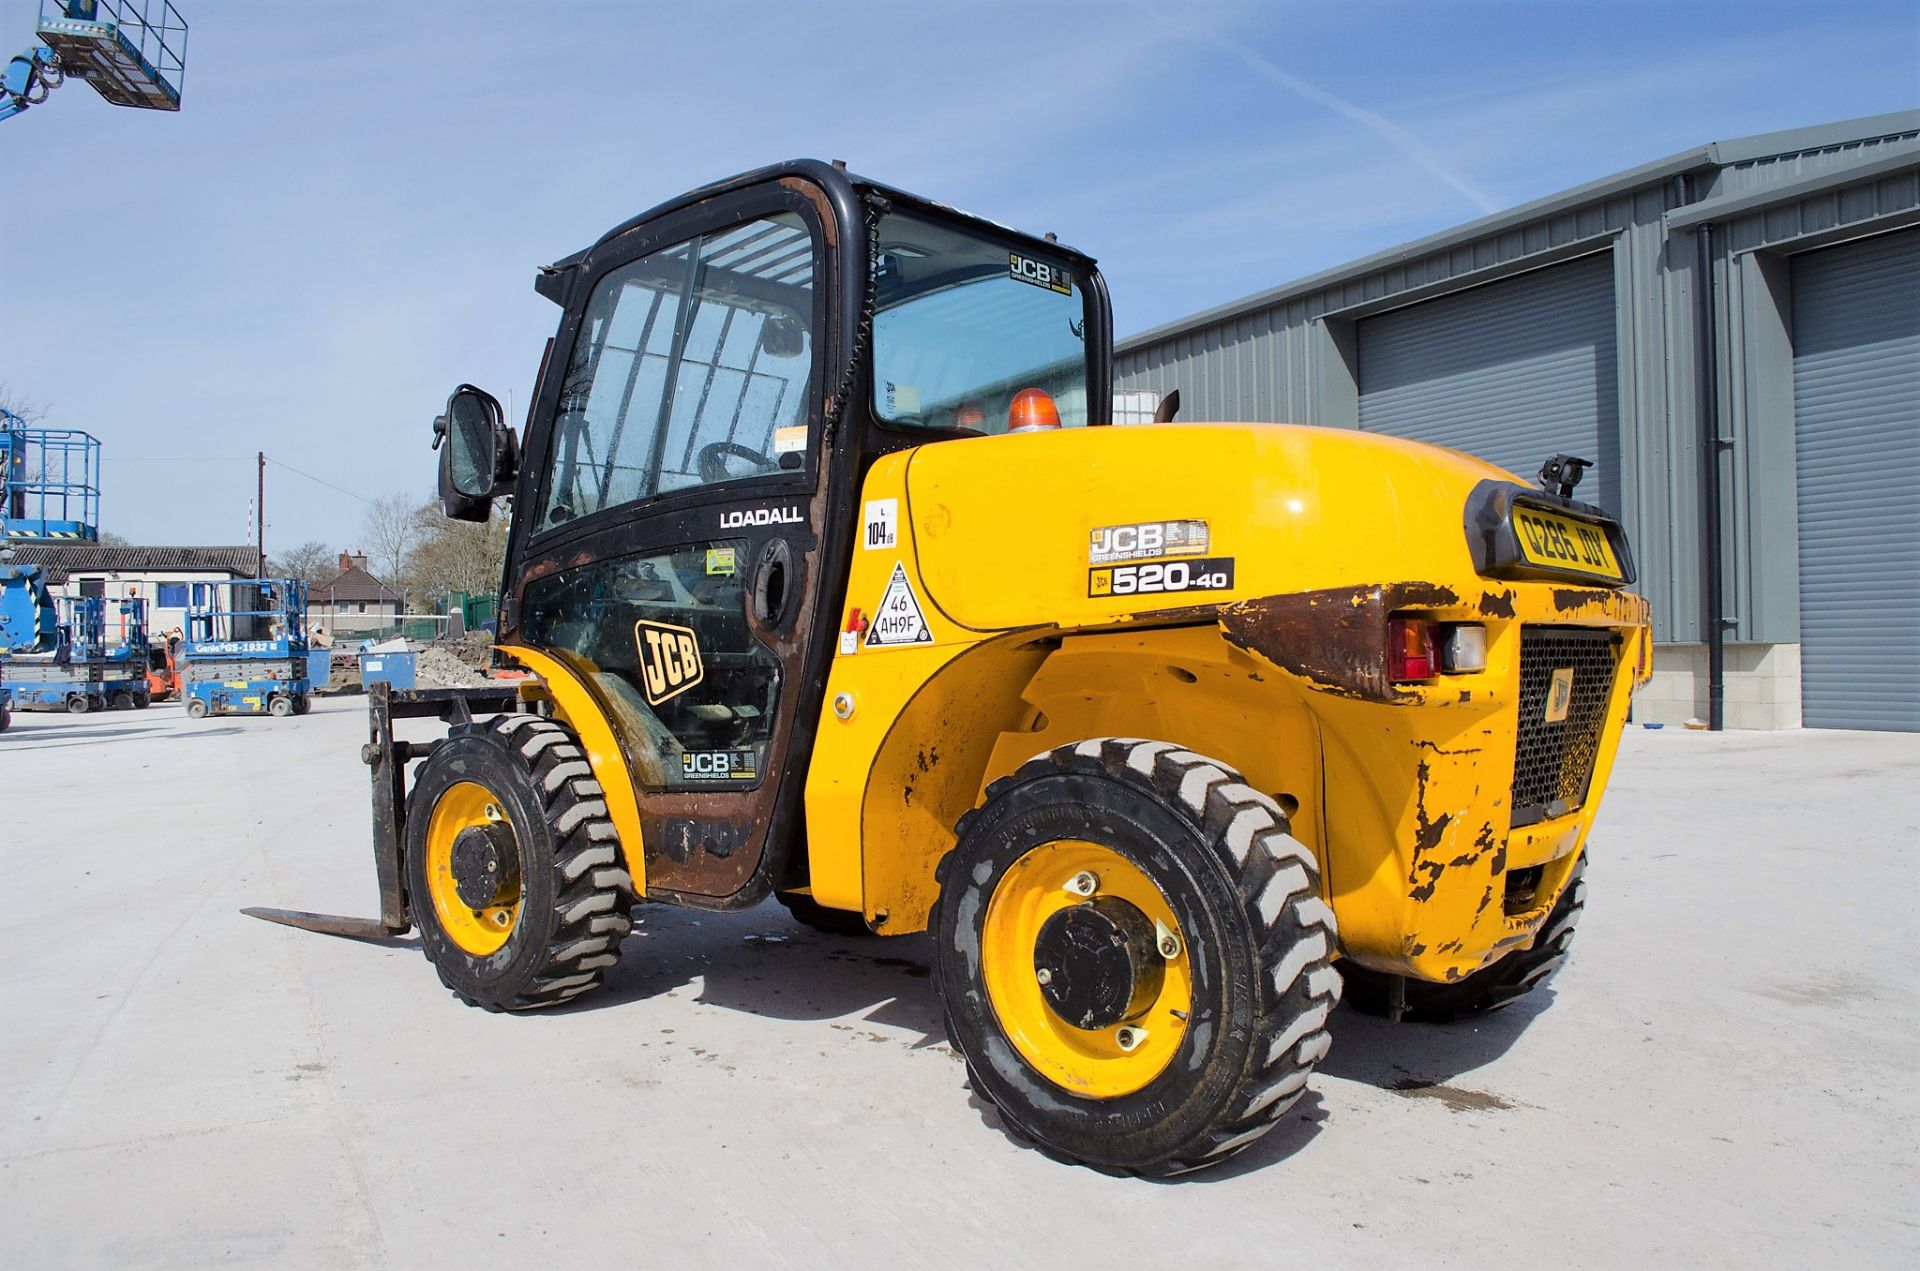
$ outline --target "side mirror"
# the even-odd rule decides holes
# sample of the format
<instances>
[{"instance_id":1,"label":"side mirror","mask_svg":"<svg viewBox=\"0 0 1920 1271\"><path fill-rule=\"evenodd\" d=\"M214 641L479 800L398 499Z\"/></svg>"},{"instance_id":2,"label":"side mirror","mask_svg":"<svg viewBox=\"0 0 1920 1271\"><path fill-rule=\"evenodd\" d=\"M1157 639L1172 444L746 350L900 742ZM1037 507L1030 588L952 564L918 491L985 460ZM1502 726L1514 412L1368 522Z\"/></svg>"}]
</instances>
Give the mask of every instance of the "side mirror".
<instances>
[{"instance_id":1,"label":"side mirror","mask_svg":"<svg viewBox=\"0 0 1920 1271\"><path fill-rule=\"evenodd\" d=\"M517 474L518 448L516 436L504 421L504 413L497 399L470 384L461 384L448 399L445 413L434 420L434 447L440 451L438 486L444 514L452 519L481 522L489 520L493 497L509 491Z\"/></svg>"}]
</instances>

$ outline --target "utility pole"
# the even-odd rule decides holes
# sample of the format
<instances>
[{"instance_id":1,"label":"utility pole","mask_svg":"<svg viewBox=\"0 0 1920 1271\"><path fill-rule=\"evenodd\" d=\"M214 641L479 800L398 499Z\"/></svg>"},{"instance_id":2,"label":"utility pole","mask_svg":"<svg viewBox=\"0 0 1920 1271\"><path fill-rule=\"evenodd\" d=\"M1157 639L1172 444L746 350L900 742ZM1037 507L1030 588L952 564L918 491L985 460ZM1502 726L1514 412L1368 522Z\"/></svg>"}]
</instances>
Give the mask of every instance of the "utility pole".
<instances>
[{"instance_id":1,"label":"utility pole","mask_svg":"<svg viewBox=\"0 0 1920 1271\"><path fill-rule=\"evenodd\" d=\"M264 472L265 461L264 450L257 453L256 545L257 555L256 578L264 577L265 572L264 541Z\"/></svg>"}]
</instances>

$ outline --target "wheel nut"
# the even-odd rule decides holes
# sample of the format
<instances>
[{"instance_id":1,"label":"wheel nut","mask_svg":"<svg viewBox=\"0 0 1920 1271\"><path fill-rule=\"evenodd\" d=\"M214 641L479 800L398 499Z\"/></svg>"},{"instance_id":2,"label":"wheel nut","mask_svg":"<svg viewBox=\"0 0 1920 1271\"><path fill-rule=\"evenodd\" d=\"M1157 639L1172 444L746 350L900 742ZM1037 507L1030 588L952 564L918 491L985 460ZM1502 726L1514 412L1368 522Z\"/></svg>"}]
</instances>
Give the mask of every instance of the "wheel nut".
<instances>
[{"instance_id":1,"label":"wheel nut","mask_svg":"<svg viewBox=\"0 0 1920 1271\"><path fill-rule=\"evenodd\" d=\"M1053 978L1051 970L1045 967L1036 968L1036 976L1037 982L1043 986L1051 984Z\"/></svg>"},{"instance_id":2,"label":"wheel nut","mask_svg":"<svg viewBox=\"0 0 1920 1271\"><path fill-rule=\"evenodd\" d=\"M1179 938L1163 923L1156 920L1156 943L1158 951L1164 960L1171 961L1180 956L1182 946Z\"/></svg>"},{"instance_id":3,"label":"wheel nut","mask_svg":"<svg viewBox=\"0 0 1920 1271\"><path fill-rule=\"evenodd\" d=\"M1149 1032L1142 1028L1123 1026L1115 1032L1115 1042L1121 1051L1130 1053L1138 1048L1147 1038Z\"/></svg>"},{"instance_id":4,"label":"wheel nut","mask_svg":"<svg viewBox=\"0 0 1920 1271\"><path fill-rule=\"evenodd\" d=\"M501 814L497 806L492 803L488 803L484 809L484 816L490 821L498 821L502 819Z\"/></svg>"},{"instance_id":5,"label":"wheel nut","mask_svg":"<svg viewBox=\"0 0 1920 1271\"><path fill-rule=\"evenodd\" d=\"M1099 877L1090 871L1081 871L1073 876L1065 885L1065 891L1083 897L1090 897L1097 892L1099 885Z\"/></svg>"}]
</instances>

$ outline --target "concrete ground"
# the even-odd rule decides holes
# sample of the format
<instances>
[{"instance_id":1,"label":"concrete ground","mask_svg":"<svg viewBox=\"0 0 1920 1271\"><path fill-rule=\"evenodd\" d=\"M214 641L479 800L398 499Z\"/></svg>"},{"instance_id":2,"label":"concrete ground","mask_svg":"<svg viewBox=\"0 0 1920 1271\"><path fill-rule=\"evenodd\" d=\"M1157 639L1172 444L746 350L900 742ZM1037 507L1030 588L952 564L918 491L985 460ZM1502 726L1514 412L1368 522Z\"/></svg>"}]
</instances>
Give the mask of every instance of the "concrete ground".
<instances>
[{"instance_id":1,"label":"concrete ground","mask_svg":"<svg viewBox=\"0 0 1920 1271\"><path fill-rule=\"evenodd\" d=\"M1340 1010L1332 1053L1284 1125L1226 1167L1169 1185L1109 1178L1018 1147L968 1095L961 1065L944 1044L922 939L847 941L800 930L774 905L730 917L648 907L606 989L557 1014L500 1018L461 1006L442 989L411 939L385 947L299 933L240 916L248 903L365 914L373 908L361 702L345 698L300 719L187 721L177 707L83 717L24 715L0 739L0 856L15 896L0 918L0 1266L556 1266L1487 1266L1913 1266L1920 1261L1920 1003L1912 967L1919 930L1920 736L1632 731L1596 834L1587 913L1570 965L1549 990L1476 1026L1396 1027Z\"/></svg>"}]
</instances>

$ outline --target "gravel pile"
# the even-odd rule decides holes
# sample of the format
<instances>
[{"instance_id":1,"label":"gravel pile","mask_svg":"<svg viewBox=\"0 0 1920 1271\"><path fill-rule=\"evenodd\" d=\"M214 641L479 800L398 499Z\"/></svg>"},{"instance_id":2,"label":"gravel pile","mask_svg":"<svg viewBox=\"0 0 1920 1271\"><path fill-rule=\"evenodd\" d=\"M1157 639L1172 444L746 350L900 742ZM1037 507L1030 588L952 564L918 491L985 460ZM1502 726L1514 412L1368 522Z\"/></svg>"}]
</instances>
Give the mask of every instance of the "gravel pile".
<instances>
[{"instance_id":1,"label":"gravel pile","mask_svg":"<svg viewBox=\"0 0 1920 1271\"><path fill-rule=\"evenodd\" d=\"M483 674L447 648L436 645L421 648L416 655L416 685L421 688L475 688L488 686L489 682Z\"/></svg>"}]
</instances>

